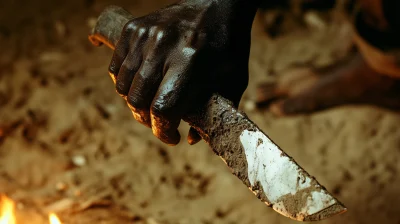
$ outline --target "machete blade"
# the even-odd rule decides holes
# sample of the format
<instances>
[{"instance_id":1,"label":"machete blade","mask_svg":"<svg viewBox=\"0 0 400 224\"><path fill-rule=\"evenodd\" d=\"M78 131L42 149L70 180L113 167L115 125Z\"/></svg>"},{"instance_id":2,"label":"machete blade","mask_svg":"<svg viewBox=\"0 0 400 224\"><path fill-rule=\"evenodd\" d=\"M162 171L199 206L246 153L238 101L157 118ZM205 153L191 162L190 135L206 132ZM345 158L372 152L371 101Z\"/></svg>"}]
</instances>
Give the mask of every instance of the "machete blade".
<instances>
[{"instance_id":1,"label":"machete blade","mask_svg":"<svg viewBox=\"0 0 400 224\"><path fill-rule=\"evenodd\" d=\"M325 219L337 214L344 213L347 209L322 186L302 168L263 132L243 113L238 111L229 101L218 95L214 95L199 115L185 119L190 125L194 126L205 141L210 145L213 150L231 169L233 174L243 181L256 196L279 213L292 219L300 221L315 221Z\"/></svg>"}]
</instances>

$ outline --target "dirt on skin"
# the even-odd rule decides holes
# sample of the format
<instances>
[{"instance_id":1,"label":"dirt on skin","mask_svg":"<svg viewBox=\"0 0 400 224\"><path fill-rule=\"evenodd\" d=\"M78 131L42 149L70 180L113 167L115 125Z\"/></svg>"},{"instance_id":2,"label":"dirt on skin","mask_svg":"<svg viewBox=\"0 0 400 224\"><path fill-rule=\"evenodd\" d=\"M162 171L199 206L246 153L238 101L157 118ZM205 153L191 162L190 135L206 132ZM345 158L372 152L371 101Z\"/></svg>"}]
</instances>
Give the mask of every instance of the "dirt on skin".
<instances>
[{"instance_id":1,"label":"dirt on skin","mask_svg":"<svg viewBox=\"0 0 400 224\"><path fill-rule=\"evenodd\" d=\"M18 223L44 223L48 212L56 212L64 223L147 223L151 224L218 223L228 224L239 223L298 223L278 214L255 197L240 180L233 176L225 164L203 143L190 147L184 140L176 147L166 146L151 135L151 131L135 121L124 101L115 92L112 82L106 72L112 52L105 48L93 48L86 37L96 16L109 4L122 5L139 16L172 2L135 0L37 1L16 0L2 2L0 13L0 127L0 191L17 202ZM348 212L319 223L400 223L399 191L400 151L400 117L398 113L366 106L347 106L306 116L276 119L266 110L254 110L255 86L262 81L271 81L283 71L297 64L328 65L344 57L350 48L350 26L337 16L319 20L315 14L307 14L309 23L273 40L264 33L264 29L256 22L254 31L250 65L251 80L241 106L251 119L305 169L347 206ZM188 127L182 124L181 131L187 133Z\"/></svg>"}]
</instances>

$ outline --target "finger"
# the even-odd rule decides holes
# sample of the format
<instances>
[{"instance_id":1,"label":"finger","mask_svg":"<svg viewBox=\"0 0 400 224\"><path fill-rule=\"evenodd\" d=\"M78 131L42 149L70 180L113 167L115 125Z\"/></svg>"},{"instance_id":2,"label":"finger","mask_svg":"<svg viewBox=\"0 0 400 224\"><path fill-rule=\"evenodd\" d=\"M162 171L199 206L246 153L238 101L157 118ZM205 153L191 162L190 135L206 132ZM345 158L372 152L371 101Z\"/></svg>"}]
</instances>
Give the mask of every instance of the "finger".
<instances>
[{"instance_id":1,"label":"finger","mask_svg":"<svg viewBox=\"0 0 400 224\"><path fill-rule=\"evenodd\" d=\"M137 53L136 49L132 49L132 51L130 51L126 57L125 61L123 63L116 79L116 89L119 94L123 96L127 96L129 92L129 90L135 75L139 69L142 62L141 53Z\"/></svg>"},{"instance_id":2,"label":"finger","mask_svg":"<svg viewBox=\"0 0 400 224\"><path fill-rule=\"evenodd\" d=\"M109 65L109 73L114 83L116 83L116 79L120 69L129 51L129 44L130 40L135 28L131 22L128 22L125 26L123 30L120 38L113 53L112 59Z\"/></svg>"},{"instance_id":3,"label":"finger","mask_svg":"<svg viewBox=\"0 0 400 224\"><path fill-rule=\"evenodd\" d=\"M190 145L193 145L197 143L201 140L202 140L201 136L198 134L197 130L196 130L192 127L191 127L188 134L187 140Z\"/></svg>"},{"instance_id":4,"label":"finger","mask_svg":"<svg viewBox=\"0 0 400 224\"><path fill-rule=\"evenodd\" d=\"M162 64L154 60L148 59L142 65L142 66L135 76L132 83L127 99L128 104L132 112L135 119L146 126L151 128L150 110L151 104L160 84L162 80Z\"/></svg>"},{"instance_id":5,"label":"finger","mask_svg":"<svg viewBox=\"0 0 400 224\"><path fill-rule=\"evenodd\" d=\"M186 66L179 66L181 67L170 68L167 72L156 94L151 107L151 122L153 134L166 144L175 145L179 143L180 139L180 135L177 130L182 116L186 111L186 107L191 97L190 97L188 89L191 88L187 85L190 79ZM190 90L190 94L195 94L196 90L192 87Z\"/></svg>"},{"instance_id":6,"label":"finger","mask_svg":"<svg viewBox=\"0 0 400 224\"><path fill-rule=\"evenodd\" d=\"M174 43L176 39L168 33L164 32L164 30L156 26L149 27L146 44L143 46L143 50L147 54L146 58L143 62L139 70L134 77L127 98L128 103L136 120L148 127L151 127L150 110L151 104L162 80L166 53L165 47Z\"/></svg>"},{"instance_id":7,"label":"finger","mask_svg":"<svg viewBox=\"0 0 400 224\"><path fill-rule=\"evenodd\" d=\"M142 50L143 44L147 38L147 30L144 28L139 28L135 33L131 39L130 47L128 55L124 61L118 74L116 82L116 89L118 93L124 96L128 95L135 74L138 70L142 62L143 54Z\"/></svg>"}]
</instances>

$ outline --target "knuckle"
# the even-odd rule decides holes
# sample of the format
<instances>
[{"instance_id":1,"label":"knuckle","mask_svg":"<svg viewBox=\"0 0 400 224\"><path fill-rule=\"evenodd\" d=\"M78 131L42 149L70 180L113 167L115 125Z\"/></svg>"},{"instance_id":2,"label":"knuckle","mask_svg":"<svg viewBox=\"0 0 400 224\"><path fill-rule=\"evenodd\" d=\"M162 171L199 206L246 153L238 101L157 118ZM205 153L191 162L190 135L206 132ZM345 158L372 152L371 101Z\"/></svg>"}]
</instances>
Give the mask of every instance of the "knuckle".
<instances>
[{"instance_id":1,"label":"knuckle","mask_svg":"<svg viewBox=\"0 0 400 224\"><path fill-rule=\"evenodd\" d=\"M135 70L135 63L131 62L126 60L123 64L121 68L121 70L125 71L130 72Z\"/></svg>"},{"instance_id":2,"label":"knuckle","mask_svg":"<svg viewBox=\"0 0 400 224\"><path fill-rule=\"evenodd\" d=\"M149 103L147 99L146 101L146 96L142 95L139 88L134 88L136 89L131 89L127 97L127 103L138 111L148 111L150 110L149 106L151 102Z\"/></svg>"},{"instance_id":3,"label":"knuckle","mask_svg":"<svg viewBox=\"0 0 400 224\"><path fill-rule=\"evenodd\" d=\"M126 32L130 33L133 32L137 31L139 28L140 27L138 22L136 21L131 21L129 22L125 25L123 30Z\"/></svg>"},{"instance_id":4,"label":"knuckle","mask_svg":"<svg viewBox=\"0 0 400 224\"><path fill-rule=\"evenodd\" d=\"M117 78L116 87L116 89L117 93L123 96L126 96L126 91L125 91L127 83L126 83L122 81Z\"/></svg>"},{"instance_id":5,"label":"knuckle","mask_svg":"<svg viewBox=\"0 0 400 224\"><path fill-rule=\"evenodd\" d=\"M143 83L144 83L148 80L145 79L149 78L147 76L147 72L143 69L141 69L134 75L139 77L136 78L138 79Z\"/></svg>"},{"instance_id":6,"label":"knuckle","mask_svg":"<svg viewBox=\"0 0 400 224\"><path fill-rule=\"evenodd\" d=\"M158 117L164 118L165 117L174 117L174 114L176 114L176 108L177 110L175 103L169 100L161 99L163 98L157 98L153 103L151 107L151 113Z\"/></svg>"},{"instance_id":7,"label":"knuckle","mask_svg":"<svg viewBox=\"0 0 400 224\"><path fill-rule=\"evenodd\" d=\"M181 53L182 57L188 61L192 61L192 63L194 59L198 54L198 50L194 48L190 47L184 47L183 49L182 47Z\"/></svg>"},{"instance_id":8,"label":"knuckle","mask_svg":"<svg viewBox=\"0 0 400 224\"><path fill-rule=\"evenodd\" d=\"M149 111L149 108L145 106L147 105L147 104L144 97L141 95L137 89L133 89L135 90L130 90L129 95L128 93L127 100L128 104L137 110L141 110L141 111L145 110Z\"/></svg>"},{"instance_id":9,"label":"knuckle","mask_svg":"<svg viewBox=\"0 0 400 224\"><path fill-rule=\"evenodd\" d=\"M152 26L149 30L149 36L152 40L153 44L157 47L161 46L164 43L166 43L166 41L170 41L177 38L173 38L172 36L173 31L169 30L159 26Z\"/></svg>"},{"instance_id":10,"label":"knuckle","mask_svg":"<svg viewBox=\"0 0 400 224\"><path fill-rule=\"evenodd\" d=\"M167 115L170 110L165 102L164 102L160 100L156 100L152 106L151 107L151 113L158 117L163 117L163 115Z\"/></svg>"},{"instance_id":11,"label":"knuckle","mask_svg":"<svg viewBox=\"0 0 400 224\"><path fill-rule=\"evenodd\" d=\"M143 27L140 27L137 31L137 36L139 37L143 37L147 32L148 31L147 28Z\"/></svg>"},{"instance_id":12,"label":"knuckle","mask_svg":"<svg viewBox=\"0 0 400 224\"><path fill-rule=\"evenodd\" d=\"M156 36L160 29L160 27L156 25L154 25L150 27L149 30L149 36L154 37L152 36Z\"/></svg>"},{"instance_id":13,"label":"knuckle","mask_svg":"<svg viewBox=\"0 0 400 224\"><path fill-rule=\"evenodd\" d=\"M143 109L140 102L140 97L137 97L136 94L134 94L130 93L127 98L127 101L130 106L137 110Z\"/></svg>"},{"instance_id":14,"label":"knuckle","mask_svg":"<svg viewBox=\"0 0 400 224\"><path fill-rule=\"evenodd\" d=\"M159 30L156 35L155 38L155 42L157 47L158 46L162 44L162 43L166 43L168 41L172 40L172 38L169 32L163 30Z\"/></svg>"},{"instance_id":15,"label":"knuckle","mask_svg":"<svg viewBox=\"0 0 400 224\"><path fill-rule=\"evenodd\" d=\"M129 22L125 25L123 30L124 30L125 33L129 34L133 35L132 34L138 37L142 37L143 36L148 32L148 28L141 23L140 21L134 20Z\"/></svg>"},{"instance_id":16,"label":"knuckle","mask_svg":"<svg viewBox=\"0 0 400 224\"><path fill-rule=\"evenodd\" d=\"M154 38L154 42L156 46L160 45L166 38L166 32L165 32L162 30L158 30L153 37Z\"/></svg>"}]
</instances>

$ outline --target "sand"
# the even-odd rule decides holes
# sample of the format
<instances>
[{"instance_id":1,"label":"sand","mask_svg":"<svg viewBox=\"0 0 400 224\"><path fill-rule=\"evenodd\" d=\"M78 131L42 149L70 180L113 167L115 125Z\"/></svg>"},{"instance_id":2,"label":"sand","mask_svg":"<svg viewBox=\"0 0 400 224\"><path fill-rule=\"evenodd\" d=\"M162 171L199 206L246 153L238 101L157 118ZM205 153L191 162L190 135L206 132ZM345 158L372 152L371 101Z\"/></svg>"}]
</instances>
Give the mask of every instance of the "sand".
<instances>
[{"instance_id":1,"label":"sand","mask_svg":"<svg viewBox=\"0 0 400 224\"><path fill-rule=\"evenodd\" d=\"M225 224L298 223L278 214L257 199L209 148L204 142L190 147L184 138L177 147L167 146L151 135L151 131L135 121L123 100L115 92L113 84L107 74L107 67L112 53L109 49L92 47L86 38L94 19L107 4L125 5L135 15L143 15L172 1L119 0L113 1L34 1L16 0L3 2L0 11L0 122L0 191L18 202L18 214L22 217L20 223L41 223L49 211L55 211L65 223L146 223L151 224L218 223ZM264 131L304 168L349 208L348 212L319 223L400 223L400 206L396 206L400 197L398 172L400 168L400 117L398 113L368 106L346 106L308 115L277 119L265 109L257 110L253 108L256 83L274 80L281 72L296 64L328 65L344 57L349 49L349 26L335 17L322 26L294 29L275 39L265 36L259 23L255 23L250 65L251 81L240 108ZM189 128L183 122L180 128L183 137Z\"/></svg>"}]
</instances>

